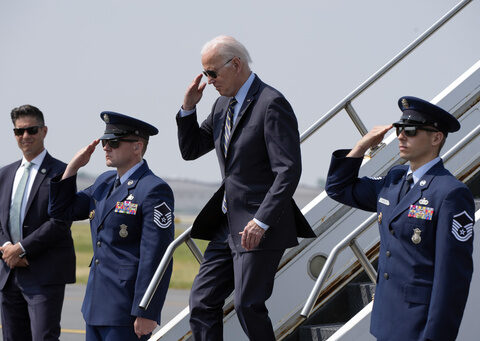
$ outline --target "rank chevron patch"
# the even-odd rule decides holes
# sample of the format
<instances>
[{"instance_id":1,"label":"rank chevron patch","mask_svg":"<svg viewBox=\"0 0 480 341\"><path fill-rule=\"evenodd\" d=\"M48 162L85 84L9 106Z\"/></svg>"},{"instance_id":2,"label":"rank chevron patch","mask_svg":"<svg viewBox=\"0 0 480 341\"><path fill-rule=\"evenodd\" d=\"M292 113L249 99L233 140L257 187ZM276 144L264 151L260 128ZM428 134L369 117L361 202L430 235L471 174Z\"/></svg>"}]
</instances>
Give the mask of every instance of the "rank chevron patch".
<instances>
[{"instance_id":1,"label":"rank chevron patch","mask_svg":"<svg viewBox=\"0 0 480 341\"><path fill-rule=\"evenodd\" d=\"M472 237L473 233L473 219L464 211L453 216L452 225L452 233L456 239L462 242L466 241Z\"/></svg>"},{"instance_id":2,"label":"rank chevron patch","mask_svg":"<svg viewBox=\"0 0 480 341\"><path fill-rule=\"evenodd\" d=\"M169 227L172 223L172 212L168 205L164 202L154 208L154 220L155 224L161 228L165 228Z\"/></svg>"}]
</instances>

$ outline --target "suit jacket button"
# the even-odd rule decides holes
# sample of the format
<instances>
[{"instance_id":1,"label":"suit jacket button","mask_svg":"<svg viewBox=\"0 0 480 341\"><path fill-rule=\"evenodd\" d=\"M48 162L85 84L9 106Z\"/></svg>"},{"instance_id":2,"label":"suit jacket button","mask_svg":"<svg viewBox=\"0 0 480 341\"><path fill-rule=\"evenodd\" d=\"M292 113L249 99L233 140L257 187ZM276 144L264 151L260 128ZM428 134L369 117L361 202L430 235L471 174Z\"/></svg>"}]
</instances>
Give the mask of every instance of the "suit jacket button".
<instances>
[{"instance_id":1,"label":"suit jacket button","mask_svg":"<svg viewBox=\"0 0 480 341\"><path fill-rule=\"evenodd\" d=\"M389 274L388 273L384 273L384 277L387 281L389 278Z\"/></svg>"},{"instance_id":2,"label":"suit jacket button","mask_svg":"<svg viewBox=\"0 0 480 341\"><path fill-rule=\"evenodd\" d=\"M386 256L389 257L391 256L391 252L390 251L386 251Z\"/></svg>"},{"instance_id":3,"label":"suit jacket button","mask_svg":"<svg viewBox=\"0 0 480 341\"><path fill-rule=\"evenodd\" d=\"M97 241L96 245L98 246L96 247L101 247L101 241Z\"/></svg>"},{"instance_id":4,"label":"suit jacket button","mask_svg":"<svg viewBox=\"0 0 480 341\"><path fill-rule=\"evenodd\" d=\"M95 259L95 264L98 265L99 264L99 260L97 259Z\"/></svg>"}]
</instances>

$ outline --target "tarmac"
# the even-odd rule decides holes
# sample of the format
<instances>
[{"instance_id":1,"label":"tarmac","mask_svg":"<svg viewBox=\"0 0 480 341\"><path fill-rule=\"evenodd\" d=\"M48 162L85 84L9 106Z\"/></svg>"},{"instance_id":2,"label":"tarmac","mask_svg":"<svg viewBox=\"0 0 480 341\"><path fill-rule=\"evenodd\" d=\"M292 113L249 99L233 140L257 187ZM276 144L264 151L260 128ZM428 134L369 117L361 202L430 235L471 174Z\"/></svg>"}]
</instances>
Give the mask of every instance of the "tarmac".
<instances>
[{"instance_id":1,"label":"tarmac","mask_svg":"<svg viewBox=\"0 0 480 341\"><path fill-rule=\"evenodd\" d=\"M85 324L81 312L81 308L86 286L81 284L72 284L66 286L65 298L62 312L61 329L60 341L78 341L85 340ZM160 327L168 322L188 305L189 290L185 290L169 289L162 312L162 325L158 327L154 332L160 329ZM3 339L0 334L0 340L4 340Z\"/></svg>"}]
</instances>

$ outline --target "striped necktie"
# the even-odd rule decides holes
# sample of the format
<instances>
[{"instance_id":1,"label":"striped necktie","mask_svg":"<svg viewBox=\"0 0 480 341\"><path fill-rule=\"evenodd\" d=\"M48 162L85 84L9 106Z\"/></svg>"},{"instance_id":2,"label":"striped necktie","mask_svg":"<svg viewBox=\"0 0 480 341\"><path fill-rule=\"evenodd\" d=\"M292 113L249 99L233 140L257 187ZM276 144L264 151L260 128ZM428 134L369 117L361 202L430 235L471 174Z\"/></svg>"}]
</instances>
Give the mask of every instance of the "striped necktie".
<instances>
[{"instance_id":1,"label":"striped necktie","mask_svg":"<svg viewBox=\"0 0 480 341\"><path fill-rule=\"evenodd\" d=\"M227 156L227 152L233 124L233 118L235 105L237 104L237 100L233 96L230 100L225 121L223 145L224 147L224 153L225 159ZM225 214L227 211L226 195L226 191L224 191L224 194L222 202L222 212Z\"/></svg>"},{"instance_id":2,"label":"striped necktie","mask_svg":"<svg viewBox=\"0 0 480 341\"><path fill-rule=\"evenodd\" d=\"M21 214L21 210L26 187L30 173L32 163L26 162L24 166L24 171L19 183L16 189L10 209L9 216L9 224L11 240L13 244L18 243L21 239L22 234L21 223L22 219Z\"/></svg>"}]
</instances>

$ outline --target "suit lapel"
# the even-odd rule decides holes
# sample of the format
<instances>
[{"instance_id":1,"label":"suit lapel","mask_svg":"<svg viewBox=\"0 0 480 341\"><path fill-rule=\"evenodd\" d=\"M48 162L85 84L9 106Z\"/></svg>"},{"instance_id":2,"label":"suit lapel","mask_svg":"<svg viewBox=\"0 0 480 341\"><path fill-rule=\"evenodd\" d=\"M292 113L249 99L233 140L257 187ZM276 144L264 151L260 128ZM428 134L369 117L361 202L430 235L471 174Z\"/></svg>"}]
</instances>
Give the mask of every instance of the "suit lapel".
<instances>
[{"instance_id":1,"label":"suit lapel","mask_svg":"<svg viewBox=\"0 0 480 341\"><path fill-rule=\"evenodd\" d=\"M18 161L12 165L9 169L5 177L6 182L2 184L2 188L4 189L2 197L2 202L0 207L1 211L0 220L1 218L1 225L6 233L9 235L8 226L9 213L11 201L13 185L16 172L20 165L22 161Z\"/></svg>"},{"instance_id":2,"label":"suit lapel","mask_svg":"<svg viewBox=\"0 0 480 341\"><path fill-rule=\"evenodd\" d=\"M232 130L231 135L229 142L227 146L227 151L235 136L235 133L240 124L245 113L252 104L254 101L260 85L260 80L256 75L255 78L251 86L243 103ZM228 106L227 104L227 108L228 110ZM226 114L226 109L225 112ZM228 152L227 155L228 157Z\"/></svg>"},{"instance_id":3,"label":"suit lapel","mask_svg":"<svg viewBox=\"0 0 480 341\"><path fill-rule=\"evenodd\" d=\"M27 216L30 207L39 189L41 184L42 184L46 177L46 175L50 173L50 169L51 165L52 157L47 153L42 163L39 168L31 188L27 203L25 210L25 216Z\"/></svg>"}]
</instances>

